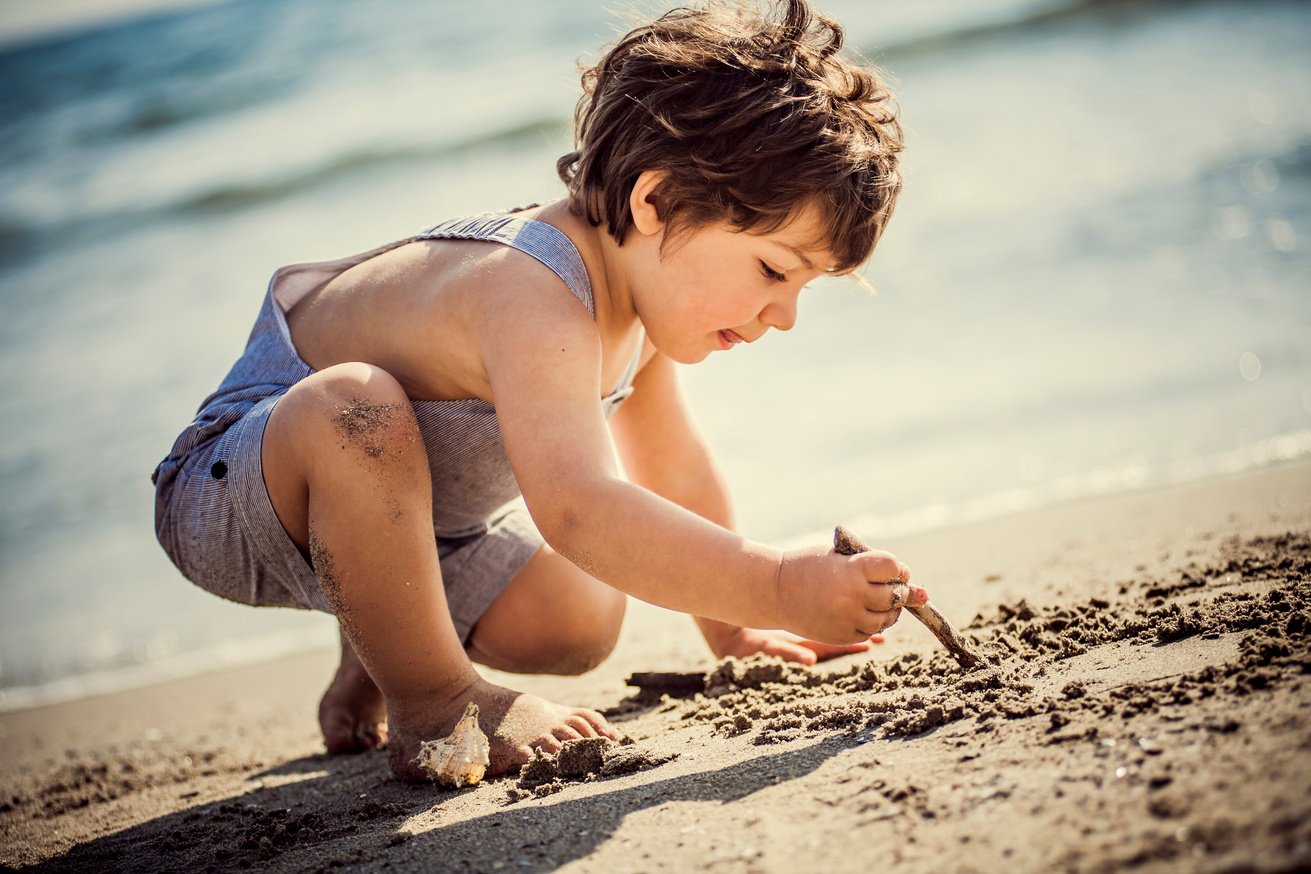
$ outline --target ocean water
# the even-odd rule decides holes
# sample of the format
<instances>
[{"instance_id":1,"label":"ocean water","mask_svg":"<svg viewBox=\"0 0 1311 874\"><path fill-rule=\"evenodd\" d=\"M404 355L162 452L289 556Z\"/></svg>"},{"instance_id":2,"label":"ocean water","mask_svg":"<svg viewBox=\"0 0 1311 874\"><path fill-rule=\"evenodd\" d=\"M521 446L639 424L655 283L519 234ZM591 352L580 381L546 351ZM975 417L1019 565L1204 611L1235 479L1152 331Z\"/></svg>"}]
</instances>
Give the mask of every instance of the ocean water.
<instances>
[{"instance_id":1,"label":"ocean water","mask_svg":"<svg viewBox=\"0 0 1311 874\"><path fill-rule=\"evenodd\" d=\"M1234 471L1311 455L1311 6L1298 2L1061 2L953 0L924 4L838 0L818 4L847 25L849 44L891 71L908 132L907 185L894 220L866 274L877 295L838 279L815 283L793 331L684 370L686 388L736 495L743 531L783 545L821 537L839 521L873 539L1078 498ZM472 2L292 0L150 3L40 18L0 8L0 359L6 376L0 396L0 708L11 708L333 643L330 617L228 605L183 581L153 541L150 471L241 349L273 268L363 250L455 214L559 196L553 160L567 149L579 62L626 28L628 19L599 3L503 1L494 17ZM641 2L634 14L663 11L665 4Z\"/></svg>"}]
</instances>

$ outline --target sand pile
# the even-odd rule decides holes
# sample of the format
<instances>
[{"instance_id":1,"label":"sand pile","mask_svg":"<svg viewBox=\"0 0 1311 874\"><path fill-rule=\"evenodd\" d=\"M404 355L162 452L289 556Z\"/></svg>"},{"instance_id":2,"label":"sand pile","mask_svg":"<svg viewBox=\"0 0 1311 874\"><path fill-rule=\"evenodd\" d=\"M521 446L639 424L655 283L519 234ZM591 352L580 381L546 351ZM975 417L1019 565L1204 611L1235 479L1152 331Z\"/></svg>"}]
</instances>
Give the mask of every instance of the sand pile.
<instances>
[{"instance_id":1,"label":"sand pile","mask_svg":"<svg viewBox=\"0 0 1311 874\"><path fill-rule=\"evenodd\" d=\"M1046 715L1050 718L1052 744L1069 738L1063 730L1079 711L1105 717L1127 711L1152 712L1164 702L1182 703L1222 692L1241 694L1280 683L1311 670L1307 631L1311 626L1311 537L1301 533L1227 544L1225 559L1215 567L1183 569L1171 582L1124 582L1120 601L1093 599L1071 606L1034 607L1023 601L971 622L964 633L994 666L965 675L944 651L925 658L913 652L885 664L873 660L841 672L822 674L770 659L727 660L705 674L636 674L629 680L644 687L630 703L648 702L654 693L670 701L683 697L677 708L680 718L711 722L726 737L750 733L755 744L770 744L839 731L889 738L908 738L963 719L975 719L974 731L991 732L996 721ZM1070 660L1093 649L1123 643L1163 645L1193 637L1211 640L1241 632L1238 658L1165 681L1129 682L1094 696L1077 676L1057 685L1051 679L1076 672L1068 669Z\"/></svg>"},{"instance_id":2,"label":"sand pile","mask_svg":"<svg viewBox=\"0 0 1311 874\"><path fill-rule=\"evenodd\" d=\"M656 754L637 745L631 738L626 737L617 743L604 738L587 738L565 742L558 754L536 750L533 759L521 768L516 786L507 791L511 802L534 796L540 797L560 791L568 782L589 782L599 779L606 779L647 770L677 758L676 754Z\"/></svg>"}]
</instances>

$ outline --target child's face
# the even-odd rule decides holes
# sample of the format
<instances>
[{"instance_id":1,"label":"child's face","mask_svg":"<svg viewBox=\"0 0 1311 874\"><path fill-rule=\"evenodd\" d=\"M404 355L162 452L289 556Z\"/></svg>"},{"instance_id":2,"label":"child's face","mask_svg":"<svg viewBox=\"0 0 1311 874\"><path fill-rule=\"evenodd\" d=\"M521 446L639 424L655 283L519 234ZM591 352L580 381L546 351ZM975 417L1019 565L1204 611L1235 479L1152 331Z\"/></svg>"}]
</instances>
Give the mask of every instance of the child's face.
<instances>
[{"instance_id":1,"label":"child's face","mask_svg":"<svg viewBox=\"0 0 1311 874\"><path fill-rule=\"evenodd\" d=\"M664 232L634 236L635 270L630 274L634 306L655 348L679 363L697 363L715 351L727 351L738 343L755 341L771 328L788 331L796 321L798 297L804 285L829 269L835 260L831 253L813 242L820 237L818 218L813 208L805 208L781 228L767 234L735 232L720 224L699 228L673 239L662 258L658 249Z\"/></svg>"}]
</instances>

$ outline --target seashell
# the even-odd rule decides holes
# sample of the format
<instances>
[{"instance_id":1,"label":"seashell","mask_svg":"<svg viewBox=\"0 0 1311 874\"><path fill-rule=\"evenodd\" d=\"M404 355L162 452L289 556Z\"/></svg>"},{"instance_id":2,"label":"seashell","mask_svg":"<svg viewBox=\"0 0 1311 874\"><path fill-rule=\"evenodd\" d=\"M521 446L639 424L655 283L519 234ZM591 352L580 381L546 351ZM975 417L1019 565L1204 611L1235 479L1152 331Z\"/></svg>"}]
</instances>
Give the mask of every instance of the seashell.
<instances>
[{"instance_id":1,"label":"seashell","mask_svg":"<svg viewBox=\"0 0 1311 874\"><path fill-rule=\"evenodd\" d=\"M479 707L471 701L450 735L438 740L421 742L419 753L414 760L437 784L451 788L476 785L480 782L489 764L490 745L487 737L478 725Z\"/></svg>"}]
</instances>

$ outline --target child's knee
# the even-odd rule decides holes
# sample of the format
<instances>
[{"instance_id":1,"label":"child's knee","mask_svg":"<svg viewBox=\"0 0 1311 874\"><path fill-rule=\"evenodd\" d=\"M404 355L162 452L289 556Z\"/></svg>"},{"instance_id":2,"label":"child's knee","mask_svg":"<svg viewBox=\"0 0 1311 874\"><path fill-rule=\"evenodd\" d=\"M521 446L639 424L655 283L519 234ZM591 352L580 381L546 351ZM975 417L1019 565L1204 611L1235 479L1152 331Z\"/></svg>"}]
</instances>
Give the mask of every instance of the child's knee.
<instances>
[{"instance_id":1,"label":"child's knee","mask_svg":"<svg viewBox=\"0 0 1311 874\"><path fill-rule=\"evenodd\" d=\"M532 621L527 621L525 612L516 609L495 617L485 617L475 629L472 655L490 657L488 663L501 669L519 673L570 675L583 674L599 666L612 652L617 642L625 612L626 598L621 592L598 585L586 599L549 598L531 611Z\"/></svg>"},{"instance_id":2,"label":"child's knee","mask_svg":"<svg viewBox=\"0 0 1311 874\"><path fill-rule=\"evenodd\" d=\"M542 672L565 675L583 674L599 666L613 651L618 640L627 601L622 593L611 590L614 596L598 599L599 603L588 604L558 628L554 647L547 648L552 664Z\"/></svg>"},{"instance_id":3,"label":"child's knee","mask_svg":"<svg viewBox=\"0 0 1311 874\"><path fill-rule=\"evenodd\" d=\"M286 415L295 420L294 430L312 432L313 437L330 449L349 452L363 460L383 464L413 457L422 451L422 438L409 399L399 381L382 368L362 363L345 363L328 368L299 383L278 406L287 406Z\"/></svg>"}]
</instances>

